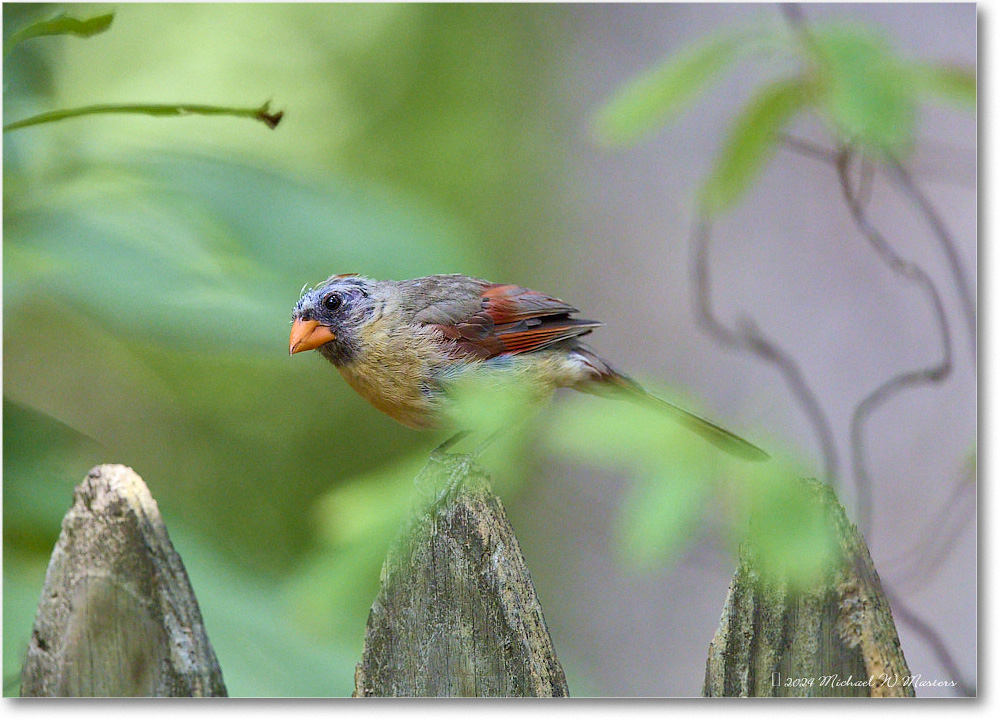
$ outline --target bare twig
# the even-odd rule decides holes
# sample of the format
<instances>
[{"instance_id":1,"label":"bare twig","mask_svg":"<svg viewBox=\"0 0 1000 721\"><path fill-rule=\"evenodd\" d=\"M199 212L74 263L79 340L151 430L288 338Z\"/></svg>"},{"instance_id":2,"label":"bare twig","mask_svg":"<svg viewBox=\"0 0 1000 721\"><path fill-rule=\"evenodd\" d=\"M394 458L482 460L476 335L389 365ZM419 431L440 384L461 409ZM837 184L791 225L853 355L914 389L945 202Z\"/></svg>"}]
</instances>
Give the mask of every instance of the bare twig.
<instances>
[{"instance_id":1,"label":"bare twig","mask_svg":"<svg viewBox=\"0 0 1000 721\"><path fill-rule=\"evenodd\" d=\"M789 26L795 34L804 49L815 55L818 55L818 48L812 35L809 31L807 21L800 3L785 2L778 5Z\"/></svg>"},{"instance_id":2,"label":"bare twig","mask_svg":"<svg viewBox=\"0 0 1000 721\"><path fill-rule=\"evenodd\" d=\"M962 266L952 237L940 216L929 200L916 184L908 170L898 160L893 160L888 164L891 170L890 177L898 184L925 216L945 254L962 305L969 336L973 360L975 361L977 353L976 318L976 304L973 291Z\"/></svg>"},{"instance_id":3,"label":"bare twig","mask_svg":"<svg viewBox=\"0 0 1000 721\"><path fill-rule=\"evenodd\" d=\"M800 154L819 160L832 162L837 170L843 195L856 225L889 268L898 274L921 285L929 297L939 324L944 348L942 361L934 366L895 376L862 400L852 416L851 429L852 455L858 493L859 525L865 534L871 533L871 485L864 456L862 427L869 414L893 395L905 388L929 382L940 382L952 371L950 329L940 296L934 283L923 269L896 254L868 219L866 209L870 196L875 167L869 159L862 157L861 178L857 192L853 189L850 179L850 162L854 155L847 149L836 152L805 140L785 135L780 139L784 146Z\"/></svg>"},{"instance_id":4,"label":"bare twig","mask_svg":"<svg viewBox=\"0 0 1000 721\"><path fill-rule=\"evenodd\" d=\"M858 187L856 194L859 204L862 209L867 209L871 200L875 174L875 167L871 159L867 155L862 155L859 173Z\"/></svg>"},{"instance_id":5,"label":"bare twig","mask_svg":"<svg viewBox=\"0 0 1000 721\"><path fill-rule=\"evenodd\" d=\"M789 135L785 133L779 133L777 136L778 140L787 148L804 156L831 163L832 164L836 162L837 152L816 143Z\"/></svg>"},{"instance_id":6,"label":"bare twig","mask_svg":"<svg viewBox=\"0 0 1000 721\"><path fill-rule=\"evenodd\" d=\"M883 584L883 589L889 600L893 615L901 620L909 626L929 644L933 652L952 679L956 684L956 689L962 696L976 696L976 687L964 679L956 663L935 628L918 616L901 601L891 590L887 584Z\"/></svg>"},{"instance_id":7,"label":"bare twig","mask_svg":"<svg viewBox=\"0 0 1000 721\"><path fill-rule=\"evenodd\" d=\"M920 285L931 300L940 329L942 340L942 360L934 366L897 375L873 391L856 408L852 416L850 433L853 465L858 495L859 525L864 533L869 533L872 517L871 483L867 470L863 438L863 426L868 416L879 406L904 389L926 383L939 383L951 372L952 358L950 329L937 288L926 272L897 255L873 226L866 215L867 193L855 193L851 187L849 172L851 153L843 149L834 160L843 194L856 224L882 259L896 273ZM975 356L975 326L974 305L949 234L933 208L917 188L903 166L895 163L897 180L921 209L948 255L964 305ZM892 603L899 617L927 641L938 658L960 685L960 690L968 696L975 691L961 679L954 662L935 629L907 609L897 599ZM808 44L811 38L801 7L789 4L781 9L793 30ZM820 159L828 159L811 147L809 154ZM792 144L785 143L801 153L804 146L800 143Z\"/></svg>"},{"instance_id":8,"label":"bare twig","mask_svg":"<svg viewBox=\"0 0 1000 721\"><path fill-rule=\"evenodd\" d=\"M951 330L937 288L925 271L897 255L867 218L866 211L874 168L867 160L862 170L862 188L857 192L850 186L849 165L852 155L848 150L831 151L817 144L783 135L782 143L792 151L836 166L844 196L856 225L882 259L896 273L920 285L930 299L940 328L943 348L941 361L933 366L897 375L873 391L856 408L851 420L851 445L862 531L868 534L872 516L871 483L868 476L863 441L863 425L870 414L897 393L912 386L943 381L952 370ZM805 385L797 368L788 358L776 353L767 356L767 344L751 342L752 336L740 336L721 325L712 315L709 299L707 248L711 228L707 218L701 218L694 230L694 255L695 303L700 322L722 345L747 348L775 363L782 369L824 443L831 443L827 463L829 475L830 458L836 458L829 427L816 400ZM931 205L915 185L906 169L896 164L896 179L924 214L945 249L963 299L975 351L975 328L974 303L948 232ZM959 685L959 692L972 696L976 690L962 679L954 661L934 628L911 612L896 599L892 604L899 618L927 641L934 653ZM801 7L793 2L780 6L785 17L805 49L814 49L813 40ZM942 547L941 553L946 553L953 542L949 538Z\"/></svg>"},{"instance_id":9,"label":"bare twig","mask_svg":"<svg viewBox=\"0 0 1000 721\"><path fill-rule=\"evenodd\" d=\"M765 337L751 320L743 319L740 323L742 332L735 332L724 326L714 315L712 310L708 260L711 231L711 223L706 214L702 214L695 225L693 233L693 270L696 314L699 324L720 343L729 347L746 350L778 368L798 402L805 411L813 427L821 446L824 462L824 475L828 483L834 484L838 475L838 460L831 427L815 395L808 385L800 369L793 359Z\"/></svg>"},{"instance_id":10,"label":"bare twig","mask_svg":"<svg viewBox=\"0 0 1000 721\"><path fill-rule=\"evenodd\" d=\"M894 586L911 591L924 587L947 557L967 527L965 523L975 512L975 493L965 493L974 489L974 476L968 471L959 477L943 506L942 512L932 519L919 535L919 541L901 554L886 561L886 568L902 568L899 574L894 580Z\"/></svg>"},{"instance_id":11,"label":"bare twig","mask_svg":"<svg viewBox=\"0 0 1000 721\"><path fill-rule=\"evenodd\" d=\"M947 157L942 155L943 151L932 142L924 139L913 150L912 156L907 163L907 171L911 177L929 181L944 182L965 187L975 187L975 169L971 171L971 180L964 178L970 173L960 165L956 168L947 168ZM777 137L784 147L803 156L835 164L837 151L814 142L792 136L786 133L778 133ZM953 148L953 152L961 154L968 152L962 148ZM976 161L973 155L972 164Z\"/></svg>"},{"instance_id":12,"label":"bare twig","mask_svg":"<svg viewBox=\"0 0 1000 721\"><path fill-rule=\"evenodd\" d=\"M873 501L865 454L863 431L866 420L878 407L903 390L919 385L939 383L949 375L952 369L952 350L950 329L939 292L930 277L922 268L898 255L870 221L859 199L851 186L849 166L853 153L845 148L840 154L837 164L842 193L856 225L882 260L894 273L920 286L932 304L942 339L942 359L934 365L898 374L878 387L860 402L852 415L850 431L853 465L857 485L859 526L867 536L871 530Z\"/></svg>"}]
</instances>

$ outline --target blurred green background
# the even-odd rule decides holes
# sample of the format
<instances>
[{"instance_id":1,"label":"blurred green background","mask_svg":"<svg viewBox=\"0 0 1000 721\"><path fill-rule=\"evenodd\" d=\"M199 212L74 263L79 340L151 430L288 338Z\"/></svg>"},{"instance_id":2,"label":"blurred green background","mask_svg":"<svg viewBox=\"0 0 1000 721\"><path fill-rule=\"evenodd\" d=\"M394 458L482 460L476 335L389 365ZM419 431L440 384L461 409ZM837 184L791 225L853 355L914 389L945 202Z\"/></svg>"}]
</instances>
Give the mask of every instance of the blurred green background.
<instances>
[{"instance_id":1,"label":"blurred green background","mask_svg":"<svg viewBox=\"0 0 1000 721\"><path fill-rule=\"evenodd\" d=\"M377 5L225 5L73 5L67 10L80 19L114 8L117 17L108 33L85 40L71 37L36 38L16 48L4 63L5 122L56 107L129 101L256 105L268 99L287 114L277 131L240 118L100 116L12 132L4 137L4 687L13 693L45 566L74 485L97 462L123 462L135 468L150 486L190 572L232 695L348 695L384 548L366 539L371 523L394 529L393 486L377 478L341 501L335 492L396 464L412 468L440 438L414 433L369 408L317 354L289 359L286 349L290 312L302 285L341 271L396 278L457 271L489 277L524 277L553 222L552 195L564 123L548 77L566 14L540 7ZM60 9L56 6L4 4L4 34ZM337 553L318 553L320 529ZM314 555L327 575L310 583Z\"/></svg>"},{"instance_id":2,"label":"blurred green background","mask_svg":"<svg viewBox=\"0 0 1000 721\"><path fill-rule=\"evenodd\" d=\"M594 346L639 374L717 396L713 400L763 445L782 435L805 446L810 434L778 380L751 361L727 358L692 327L685 279L688 202L711 167L729 118L761 77L746 69L673 135L617 156L587 139L590 116L623 82L682 45L717 30L718 16L693 6L617 8L535 5L6 5L3 36L64 8L78 18L115 10L114 26L95 38L36 38L16 47L4 61L4 123L49 110L101 102L177 102L254 107L268 100L286 115L276 131L248 119L97 115L4 134L3 678L5 695L17 694L19 672L48 558L75 486L94 463L125 462L146 480L187 567L231 695L349 695L386 545L400 524L417 471L442 434L417 434L368 407L317 354L287 357L289 314L302 286L345 271L392 279L456 271L540 288L609 321ZM585 398L562 404L541 419L545 444L498 445L484 461L495 477L526 553L572 694L694 693L732 568L730 525L717 519L741 504L718 485L743 473L676 428L605 400ZM770 468L768 478L748 478L794 522L762 530L777 552L824 546L795 516L781 485L767 482L810 471ZM776 202L810 216L779 221L796 242L807 220L837 230L823 214L833 203L790 203L771 187ZM823 343L801 342L834 368L821 377L826 400L852 400L832 379L843 365ZM724 267L720 287L763 276L744 253ZM749 19L785 30L774 9L728 8L734 27ZM779 295L770 306L805 314L811 301L788 303L788 277L765 286ZM674 583L664 570L694 544L694 574ZM832 293L814 304L836 306L835 283L807 277L806 287ZM798 246L766 227L783 259ZM772 327L823 330L829 322L772 323ZM770 221L776 212L757 197L749 205ZM658 642L665 628L682 635L680 644ZM697 633L679 614L701 612ZM957 415L975 421L961 395ZM960 422L954 431L965 445L970 433Z\"/></svg>"}]
</instances>

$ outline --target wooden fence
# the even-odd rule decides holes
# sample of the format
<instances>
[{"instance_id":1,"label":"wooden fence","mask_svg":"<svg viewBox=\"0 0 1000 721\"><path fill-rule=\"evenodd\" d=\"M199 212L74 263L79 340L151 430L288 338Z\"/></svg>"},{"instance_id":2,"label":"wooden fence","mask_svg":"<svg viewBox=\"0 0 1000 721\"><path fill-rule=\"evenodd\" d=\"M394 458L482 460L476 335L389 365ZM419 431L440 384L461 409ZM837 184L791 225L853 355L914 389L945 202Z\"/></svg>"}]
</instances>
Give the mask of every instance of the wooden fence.
<instances>
[{"instance_id":1,"label":"wooden fence","mask_svg":"<svg viewBox=\"0 0 1000 721\"><path fill-rule=\"evenodd\" d=\"M515 535L483 471L466 456L435 456L422 473L424 486L455 488L454 492L414 515L393 544L383 566L381 588L369 614L362 657L357 666L355 696L569 696L569 690ZM129 467L106 465L94 468L77 488L50 562L21 676L21 696L226 696L223 675L205 631L194 593L148 488ZM837 532L840 543L839 561L821 582L803 591L763 578L755 567L755 549L745 545L708 654L703 692L707 696L869 696L913 695L912 687L898 682L909 675L887 602L865 544L828 487L803 480Z\"/></svg>"}]
</instances>

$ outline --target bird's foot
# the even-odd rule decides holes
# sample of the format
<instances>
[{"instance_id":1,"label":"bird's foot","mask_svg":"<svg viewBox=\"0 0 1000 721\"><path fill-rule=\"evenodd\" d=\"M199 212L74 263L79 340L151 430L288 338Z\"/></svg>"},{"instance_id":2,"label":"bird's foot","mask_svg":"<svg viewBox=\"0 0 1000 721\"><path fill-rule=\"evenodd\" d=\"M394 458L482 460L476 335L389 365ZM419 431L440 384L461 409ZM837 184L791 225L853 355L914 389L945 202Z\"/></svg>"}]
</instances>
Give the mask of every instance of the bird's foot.
<instances>
[{"instance_id":1,"label":"bird's foot","mask_svg":"<svg viewBox=\"0 0 1000 721\"><path fill-rule=\"evenodd\" d=\"M431 453L428 462L415 479L415 483L421 495L429 501L428 508L435 511L451 503L458 495L475 462L474 456L467 454L454 454L443 451L440 446Z\"/></svg>"},{"instance_id":2,"label":"bird's foot","mask_svg":"<svg viewBox=\"0 0 1000 721\"><path fill-rule=\"evenodd\" d=\"M470 431L459 431L448 438L432 450L430 456L432 460L440 461L452 454L446 452L456 444L465 438L470 435Z\"/></svg>"}]
</instances>

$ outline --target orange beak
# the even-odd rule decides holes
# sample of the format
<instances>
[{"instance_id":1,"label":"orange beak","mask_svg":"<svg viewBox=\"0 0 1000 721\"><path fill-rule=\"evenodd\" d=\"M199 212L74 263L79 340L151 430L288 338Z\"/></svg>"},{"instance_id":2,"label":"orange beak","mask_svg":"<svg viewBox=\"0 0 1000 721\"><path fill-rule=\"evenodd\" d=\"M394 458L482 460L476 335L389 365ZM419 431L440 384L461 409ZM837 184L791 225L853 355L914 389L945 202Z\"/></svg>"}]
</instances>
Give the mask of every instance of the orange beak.
<instances>
[{"instance_id":1,"label":"orange beak","mask_svg":"<svg viewBox=\"0 0 1000 721\"><path fill-rule=\"evenodd\" d=\"M328 326L324 326L313 320L296 319L293 323L290 336L289 354L315 349L335 339L335 335Z\"/></svg>"}]
</instances>

